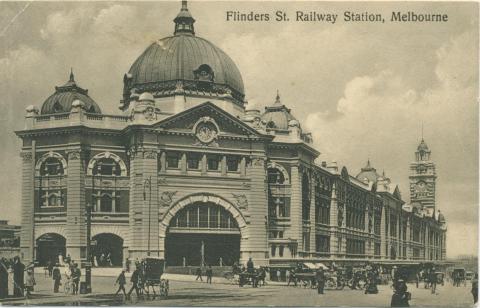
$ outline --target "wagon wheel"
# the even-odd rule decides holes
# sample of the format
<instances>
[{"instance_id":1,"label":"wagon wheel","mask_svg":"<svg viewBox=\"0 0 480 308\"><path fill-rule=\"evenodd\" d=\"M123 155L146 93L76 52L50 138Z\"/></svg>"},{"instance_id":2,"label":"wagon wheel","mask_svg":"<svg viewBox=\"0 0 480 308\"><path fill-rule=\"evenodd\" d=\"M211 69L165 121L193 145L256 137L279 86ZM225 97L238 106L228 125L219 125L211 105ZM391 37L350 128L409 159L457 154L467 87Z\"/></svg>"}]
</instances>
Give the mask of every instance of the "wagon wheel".
<instances>
[{"instance_id":1,"label":"wagon wheel","mask_svg":"<svg viewBox=\"0 0 480 308\"><path fill-rule=\"evenodd\" d=\"M366 285L366 281L362 279L359 280L357 285L360 290L363 290L364 289Z\"/></svg>"},{"instance_id":2,"label":"wagon wheel","mask_svg":"<svg viewBox=\"0 0 480 308\"><path fill-rule=\"evenodd\" d=\"M326 287L330 289L336 288L335 287L335 283L334 279L330 278L328 279L327 279L326 283Z\"/></svg>"}]
</instances>

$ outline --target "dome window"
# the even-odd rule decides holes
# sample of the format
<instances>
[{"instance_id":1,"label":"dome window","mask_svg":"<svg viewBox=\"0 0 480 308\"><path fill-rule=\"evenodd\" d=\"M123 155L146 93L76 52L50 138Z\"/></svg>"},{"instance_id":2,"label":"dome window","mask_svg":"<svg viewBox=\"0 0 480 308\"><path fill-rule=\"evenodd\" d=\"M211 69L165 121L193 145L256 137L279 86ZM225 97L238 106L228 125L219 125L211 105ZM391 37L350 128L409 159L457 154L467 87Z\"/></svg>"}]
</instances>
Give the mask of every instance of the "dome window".
<instances>
[{"instance_id":1,"label":"dome window","mask_svg":"<svg viewBox=\"0 0 480 308\"><path fill-rule=\"evenodd\" d=\"M203 82L213 82L214 80L214 73L212 69L209 65L205 64L201 64L194 72L195 80L197 80Z\"/></svg>"},{"instance_id":2,"label":"dome window","mask_svg":"<svg viewBox=\"0 0 480 308\"><path fill-rule=\"evenodd\" d=\"M54 113L59 113L63 112L63 108L59 102L58 101L54 103L53 109Z\"/></svg>"}]
</instances>

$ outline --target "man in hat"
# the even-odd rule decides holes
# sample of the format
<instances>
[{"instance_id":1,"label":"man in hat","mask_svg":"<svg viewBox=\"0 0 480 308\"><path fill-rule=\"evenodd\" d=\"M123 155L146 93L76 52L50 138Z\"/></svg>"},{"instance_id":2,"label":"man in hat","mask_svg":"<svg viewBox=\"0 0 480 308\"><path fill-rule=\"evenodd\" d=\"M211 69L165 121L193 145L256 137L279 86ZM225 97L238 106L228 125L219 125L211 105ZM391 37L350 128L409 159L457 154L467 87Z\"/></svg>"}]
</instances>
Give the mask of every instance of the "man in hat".
<instances>
[{"instance_id":1,"label":"man in hat","mask_svg":"<svg viewBox=\"0 0 480 308\"><path fill-rule=\"evenodd\" d=\"M318 294L324 294L325 276L322 266L317 271L315 276L317 285L317 290Z\"/></svg>"},{"instance_id":2,"label":"man in hat","mask_svg":"<svg viewBox=\"0 0 480 308\"><path fill-rule=\"evenodd\" d=\"M7 260L3 257L0 261L0 299L5 299L8 295L8 275Z\"/></svg>"},{"instance_id":3,"label":"man in hat","mask_svg":"<svg viewBox=\"0 0 480 308\"><path fill-rule=\"evenodd\" d=\"M434 294L436 292L437 278L436 271L435 267L433 267L430 272L429 276L429 280L431 289L431 293Z\"/></svg>"},{"instance_id":4,"label":"man in hat","mask_svg":"<svg viewBox=\"0 0 480 308\"><path fill-rule=\"evenodd\" d=\"M127 296L125 289L126 281L125 272L127 271L123 270L122 271L117 278L115 284L118 284L119 286L118 290L116 291L115 295L119 295L118 294L121 290L126 298Z\"/></svg>"},{"instance_id":5,"label":"man in hat","mask_svg":"<svg viewBox=\"0 0 480 308\"><path fill-rule=\"evenodd\" d=\"M79 285L81 274L81 272L79 268L77 263L74 263L73 266L72 276L73 288L73 294L78 294L79 289Z\"/></svg>"},{"instance_id":6,"label":"man in hat","mask_svg":"<svg viewBox=\"0 0 480 308\"><path fill-rule=\"evenodd\" d=\"M25 266L20 260L20 259L17 255L14 259L14 263L12 267L13 271L14 289L14 296L17 297L23 297L24 280L24 276Z\"/></svg>"},{"instance_id":7,"label":"man in hat","mask_svg":"<svg viewBox=\"0 0 480 308\"><path fill-rule=\"evenodd\" d=\"M54 293L58 293L59 292L59 288L61 281L61 273L57 263L53 269L52 274L52 278L54 282Z\"/></svg>"}]
</instances>

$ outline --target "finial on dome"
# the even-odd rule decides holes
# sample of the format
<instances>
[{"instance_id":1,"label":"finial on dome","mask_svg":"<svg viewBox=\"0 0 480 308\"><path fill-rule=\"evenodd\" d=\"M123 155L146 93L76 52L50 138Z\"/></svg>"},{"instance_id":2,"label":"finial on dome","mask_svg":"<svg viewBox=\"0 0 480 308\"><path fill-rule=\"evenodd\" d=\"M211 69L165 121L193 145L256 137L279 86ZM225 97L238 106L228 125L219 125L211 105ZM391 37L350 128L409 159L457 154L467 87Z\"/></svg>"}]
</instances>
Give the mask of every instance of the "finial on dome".
<instances>
[{"instance_id":1,"label":"finial on dome","mask_svg":"<svg viewBox=\"0 0 480 308\"><path fill-rule=\"evenodd\" d=\"M193 23L195 22L195 20L190 13L188 9L187 2L186 0L182 0L182 6L180 11L174 20L175 24L175 28L174 35L185 34L195 35Z\"/></svg>"},{"instance_id":2,"label":"finial on dome","mask_svg":"<svg viewBox=\"0 0 480 308\"><path fill-rule=\"evenodd\" d=\"M73 69L71 66L71 72L70 73L69 80L70 82L74 82L74 76Z\"/></svg>"},{"instance_id":3,"label":"finial on dome","mask_svg":"<svg viewBox=\"0 0 480 308\"><path fill-rule=\"evenodd\" d=\"M279 90L277 89L276 99L274 105L281 105L280 95L279 94Z\"/></svg>"}]
</instances>

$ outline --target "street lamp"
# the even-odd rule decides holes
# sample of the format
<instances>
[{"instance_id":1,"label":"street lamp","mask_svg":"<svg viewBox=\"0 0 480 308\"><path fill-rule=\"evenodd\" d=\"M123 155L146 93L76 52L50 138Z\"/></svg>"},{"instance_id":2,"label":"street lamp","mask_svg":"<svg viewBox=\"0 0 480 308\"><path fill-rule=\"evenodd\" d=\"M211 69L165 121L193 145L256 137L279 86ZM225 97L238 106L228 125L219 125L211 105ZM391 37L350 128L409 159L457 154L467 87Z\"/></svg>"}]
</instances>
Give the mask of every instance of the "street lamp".
<instances>
[{"instance_id":1,"label":"street lamp","mask_svg":"<svg viewBox=\"0 0 480 308\"><path fill-rule=\"evenodd\" d=\"M146 200L146 188L148 184L149 194L149 201L148 220L148 233L147 248L148 246L147 256L150 256L150 249L151 221L151 179L152 181L151 175L149 178L144 180L143 194L144 200L145 202Z\"/></svg>"},{"instance_id":2,"label":"street lamp","mask_svg":"<svg viewBox=\"0 0 480 308\"><path fill-rule=\"evenodd\" d=\"M95 174L99 169L101 162L100 162L94 166L92 172L92 190L90 198L90 202L87 202L86 207L86 253L85 274L85 291L87 294L92 292L91 277L91 266L92 268L91 259L91 230L92 210L96 201L95 196Z\"/></svg>"}]
</instances>

